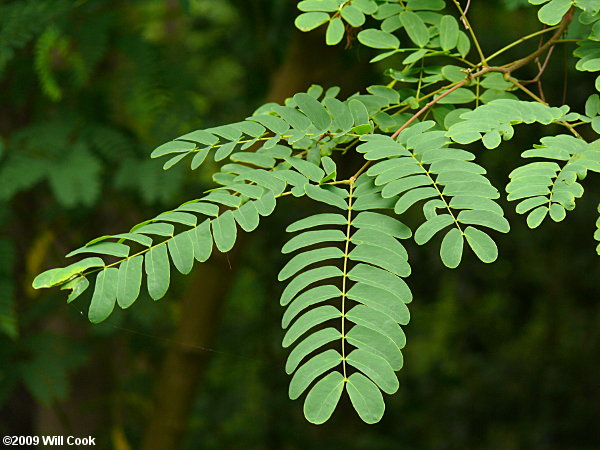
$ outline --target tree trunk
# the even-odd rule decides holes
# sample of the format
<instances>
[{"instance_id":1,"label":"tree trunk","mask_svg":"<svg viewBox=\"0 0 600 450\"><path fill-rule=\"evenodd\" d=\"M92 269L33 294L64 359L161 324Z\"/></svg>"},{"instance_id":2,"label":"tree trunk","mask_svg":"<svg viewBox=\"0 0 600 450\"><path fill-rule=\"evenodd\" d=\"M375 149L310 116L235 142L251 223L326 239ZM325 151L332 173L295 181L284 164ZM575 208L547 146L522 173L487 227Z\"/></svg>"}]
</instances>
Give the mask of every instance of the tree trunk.
<instances>
[{"instance_id":1,"label":"tree trunk","mask_svg":"<svg viewBox=\"0 0 600 450\"><path fill-rule=\"evenodd\" d=\"M234 273L224 257L217 258L213 256L212 260L199 266L194 272L181 306L181 318L166 356L161 370L156 380L155 404L144 439L143 448L149 450L174 449L178 447L187 425L187 420L197 386L201 383L201 379L210 354L205 349L211 346L218 323L222 306L229 287L229 281Z\"/></svg>"}]
</instances>

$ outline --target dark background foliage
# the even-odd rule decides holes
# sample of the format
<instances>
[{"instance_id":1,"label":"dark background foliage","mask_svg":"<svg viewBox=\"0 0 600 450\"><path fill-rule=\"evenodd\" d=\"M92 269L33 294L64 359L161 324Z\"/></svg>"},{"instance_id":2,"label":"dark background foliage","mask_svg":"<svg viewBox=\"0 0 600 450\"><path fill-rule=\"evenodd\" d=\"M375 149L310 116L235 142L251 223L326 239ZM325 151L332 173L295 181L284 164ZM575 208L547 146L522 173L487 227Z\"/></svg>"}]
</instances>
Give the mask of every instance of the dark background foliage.
<instances>
[{"instance_id":1,"label":"dark background foliage","mask_svg":"<svg viewBox=\"0 0 600 450\"><path fill-rule=\"evenodd\" d=\"M600 447L600 307L598 291L598 262L592 238L600 189L591 182L577 209L559 224L547 222L538 230L528 230L523 218L506 209L514 231L499 241L500 259L486 266L470 254L459 271L443 268L434 246L422 248L408 244L414 274L409 278L414 294L400 392L386 399L387 410L381 424L365 426L350 408L340 408L325 426L313 426L303 419L301 403L288 400L278 298L283 287L273 281L284 260L279 251L287 224L315 205L305 201L282 200L278 213L264 221L260 229L239 241L237 251L197 267L188 278L173 273L172 290L158 303L144 296L129 310L116 312L104 324L91 326L84 316L90 294L67 306L63 292L31 290L31 278L45 268L60 265L66 252L101 234L125 231L133 224L195 196L210 186L210 165L194 173L180 165L166 172L147 156L155 146L185 132L242 119L264 101L278 101L313 84L341 85L343 96L385 79L380 66L368 66L369 52L360 46L325 48L320 30L306 35L293 30L294 2L278 0L83 0L19 0L0 3L0 432L13 435L69 434L96 437L100 448L274 448L454 449L593 448ZM540 26L525 0L473 2L471 15L487 53ZM551 104L569 103L580 111L594 81L573 69L570 43L556 50L543 82ZM475 147L496 186L504 186L520 152L539 140L541 129L521 127L514 139L495 152Z\"/></svg>"}]
</instances>

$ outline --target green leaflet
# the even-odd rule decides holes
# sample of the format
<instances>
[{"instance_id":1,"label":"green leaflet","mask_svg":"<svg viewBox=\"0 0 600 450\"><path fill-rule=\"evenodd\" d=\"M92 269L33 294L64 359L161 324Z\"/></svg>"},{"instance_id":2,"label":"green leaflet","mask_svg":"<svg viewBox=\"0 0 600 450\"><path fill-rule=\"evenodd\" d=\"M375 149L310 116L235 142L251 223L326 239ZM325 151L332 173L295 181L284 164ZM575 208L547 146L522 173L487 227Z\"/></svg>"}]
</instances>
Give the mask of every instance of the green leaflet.
<instances>
[{"instance_id":1,"label":"green leaflet","mask_svg":"<svg viewBox=\"0 0 600 450\"><path fill-rule=\"evenodd\" d=\"M304 292L294 299L288 306L282 318L282 327L287 328L291 321L301 312L308 307L317 303L320 303L333 298L341 296L341 291L336 287L332 285L322 285L310 289Z\"/></svg>"},{"instance_id":2,"label":"green leaflet","mask_svg":"<svg viewBox=\"0 0 600 450\"><path fill-rule=\"evenodd\" d=\"M344 35L345 29L344 25L341 19L335 16L330 22L327 28L326 33L326 41L327 45L335 45L339 43L342 39Z\"/></svg>"},{"instance_id":3,"label":"green leaflet","mask_svg":"<svg viewBox=\"0 0 600 450\"><path fill-rule=\"evenodd\" d=\"M355 325L347 334L346 338L350 344L358 348L362 348L367 350L374 354L380 355L387 360L393 370L400 370L403 365L403 357L401 352L397 345L388 337L378 332L366 327Z\"/></svg>"},{"instance_id":4,"label":"green leaflet","mask_svg":"<svg viewBox=\"0 0 600 450\"><path fill-rule=\"evenodd\" d=\"M147 277L147 283L148 291L152 299L157 300L163 297L167 292L170 282L170 266L167 251L167 244L163 243L154 247L147 252L144 257L144 264Z\"/></svg>"},{"instance_id":5,"label":"green leaflet","mask_svg":"<svg viewBox=\"0 0 600 450\"><path fill-rule=\"evenodd\" d=\"M210 220L207 219L201 224L196 227L191 233L191 237L192 241L194 258L198 261L201 262L207 261L212 252L213 244L213 240L210 228Z\"/></svg>"},{"instance_id":6,"label":"green leaflet","mask_svg":"<svg viewBox=\"0 0 600 450\"><path fill-rule=\"evenodd\" d=\"M457 209L462 209L484 211L495 213L497 215L503 216L504 213L500 205L492 200L487 198L468 195L462 195L460 196L456 196L451 199L449 204L450 208Z\"/></svg>"},{"instance_id":7,"label":"green leaflet","mask_svg":"<svg viewBox=\"0 0 600 450\"><path fill-rule=\"evenodd\" d=\"M321 168L314 164L308 161L295 157L289 157L284 160L287 162L299 172L307 178L317 182L324 178L325 174Z\"/></svg>"},{"instance_id":8,"label":"green leaflet","mask_svg":"<svg viewBox=\"0 0 600 450\"><path fill-rule=\"evenodd\" d=\"M385 409L385 406L381 392L373 382L360 373L353 373L348 379L346 385L346 389L349 395L351 401L355 409L363 421L369 424L376 423L381 420Z\"/></svg>"},{"instance_id":9,"label":"green leaflet","mask_svg":"<svg viewBox=\"0 0 600 450\"><path fill-rule=\"evenodd\" d=\"M353 117L355 125L359 126L360 125L369 125L369 113L367 109L364 104L360 101L356 99L350 99L348 102L348 106Z\"/></svg>"},{"instance_id":10,"label":"green leaflet","mask_svg":"<svg viewBox=\"0 0 600 450\"><path fill-rule=\"evenodd\" d=\"M241 205L242 199L238 196L234 195L222 190L216 190L211 192L202 199L204 201L208 201L221 204L230 207L237 208ZM253 174L259 171L252 171ZM238 181L236 177L235 181Z\"/></svg>"},{"instance_id":11,"label":"green leaflet","mask_svg":"<svg viewBox=\"0 0 600 450\"><path fill-rule=\"evenodd\" d=\"M308 251L296 255L289 261L279 273L278 278L281 282L294 275L301 270L306 267L317 262L325 261L329 259L335 259L343 257L343 253L339 248L331 247L327 247Z\"/></svg>"},{"instance_id":12,"label":"green leaflet","mask_svg":"<svg viewBox=\"0 0 600 450\"><path fill-rule=\"evenodd\" d=\"M549 212L549 208L546 206L540 206L532 211L527 218L527 225L531 228L537 228L542 222Z\"/></svg>"},{"instance_id":13,"label":"green leaflet","mask_svg":"<svg viewBox=\"0 0 600 450\"><path fill-rule=\"evenodd\" d=\"M315 29L329 20L329 14L322 12L308 12L300 15L296 17L295 22L295 26L300 30L306 32Z\"/></svg>"},{"instance_id":14,"label":"green leaflet","mask_svg":"<svg viewBox=\"0 0 600 450\"><path fill-rule=\"evenodd\" d=\"M348 274L348 278L353 281L365 283L385 290L396 296L404 302L409 303L412 299L412 295L408 287L404 281L398 277L384 270L364 264L358 264L352 268Z\"/></svg>"},{"instance_id":15,"label":"green leaflet","mask_svg":"<svg viewBox=\"0 0 600 450\"><path fill-rule=\"evenodd\" d=\"M365 228L358 229L352 236L351 240L354 244L358 245L367 243L375 246L379 246L395 254L392 258L397 258L406 261L408 260L408 253L401 243L390 235L375 229Z\"/></svg>"},{"instance_id":16,"label":"green leaflet","mask_svg":"<svg viewBox=\"0 0 600 450\"><path fill-rule=\"evenodd\" d=\"M433 188L429 187L423 187L419 188L413 189L404 194L399 198L394 207L394 212L397 214L402 214L409 208L416 203L422 200L437 196L439 194L437 190Z\"/></svg>"},{"instance_id":17,"label":"green leaflet","mask_svg":"<svg viewBox=\"0 0 600 450\"><path fill-rule=\"evenodd\" d=\"M117 285L117 301L120 307L125 309L131 306L135 301L138 298L142 281L142 266L144 258L141 254L132 258L126 260L121 263L118 270Z\"/></svg>"},{"instance_id":18,"label":"green leaflet","mask_svg":"<svg viewBox=\"0 0 600 450\"><path fill-rule=\"evenodd\" d=\"M184 211L189 211L210 216L216 217L219 211L219 207L213 204L199 201L192 201L184 204L177 208L177 210Z\"/></svg>"},{"instance_id":19,"label":"green leaflet","mask_svg":"<svg viewBox=\"0 0 600 450\"><path fill-rule=\"evenodd\" d=\"M196 152L194 156L190 165L191 169L194 170L198 168L206 159L208 155L210 148L203 148ZM182 159L186 155L181 155L181 157L176 157L167 162L163 167L164 171L171 167ZM220 147L218 151L220 156L227 151L232 151L235 144L233 143L229 143Z\"/></svg>"},{"instance_id":20,"label":"green leaflet","mask_svg":"<svg viewBox=\"0 0 600 450\"><path fill-rule=\"evenodd\" d=\"M215 153L214 157L215 161L220 161L228 157L234 151L236 146L237 146L238 142L230 142L220 146ZM198 161L193 161L192 171L194 169L193 165L197 167L205 160L205 155L195 155L194 160L198 157Z\"/></svg>"},{"instance_id":21,"label":"green leaflet","mask_svg":"<svg viewBox=\"0 0 600 450\"><path fill-rule=\"evenodd\" d=\"M355 324L360 325L375 331L391 339L398 348L401 349L406 345L406 338L400 326L386 314L360 304L355 306L346 314L348 319Z\"/></svg>"},{"instance_id":22,"label":"green leaflet","mask_svg":"<svg viewBox=\"0 0 600 450\"><path fill-rule=\"evenodd\" d=\"M275 196L273 192L267 191L261 198L253 202L252 205L256 208L259 215L264 216L269 216L274 210L276 206L276 201Z\"/></svg>"},{"instance_id":23,"label":"green leaflet","mask_svg":"<svg viewBox=\"0 0 600 450\"><path fill-rule=\"evenodd\" d=\"M244 152L238 152L231 155L230 160L236 162L241 162L253 165L258 167L265 168L272 168L275 164L275 159L267 155L262 154L258 153ZM271 116L266 116L271 118L275 119L275 117Z\"/></svg>"},{"instance_id":24,"label":"green leaflet","mask_svg":"<svg viewBox=\"0 0 600 450\"><path fill-rule=\"evenodd\" d=\"M97 323L101 322L107 318L113 310L117 295L117 288L118 270L114 268L107 268L100 271L96 279L96 284L88 312L88 318L93 323Z\"/></svg>"},{"instance_id":25,"label":"green leaflet","mask_svg":"<svg viewBox=\"0 0 600 450\"><path fill-rule=\"evenodd\" d=\"M311 121L317 130L322 131L327 130L331 122L331 118L323 105L308 94L304 93L299 93L293 96L294 101L299 108ZM342 34L339 38L340 40L343 35L343 25L339 18L337 22L342 28ZM331 24L336 20L334 19L328 28L331 28ZM336 28L338 25L334 25Z\"/></svg>"},{"instance_id":26,"label":"green leaflet","mask_svg":"<svg viewBox=\"0 0 600 450\"><path fill-rule=\"evenodd\" d=\"M346 210L348 206L342 197L333 192L317 186L309 184L306 184L304 188L307 195L314 200L335 206L341 209Z\"/></svg>"},{"instance_id":27,"label":"green leaflet","mask_svg":"<svg viewBox=\"0 0 600 450\"><path fill-rule=\"evenodd\" d=\"M553 0L541 7L538 13L538 17L541 22L547 25L553 26L558 24L573 4L573 0Z\"/></svg>"},{"instance_id":28,"label":"green leaflet","mask_svg":"<svg viewBox=\"0 0 600 450\"><path fill-rule=\"evenodd\" d=\"M427 243L433 236L446 227L454 223L454 218L448 214L441 214L433 217L425 222L416 230L414 238L416 243L420 245Z\"/></svg>"},{"instance_id":29,"label":"green leaflet","mask_svg":"<svg viewBox=\"0 0 600 450\"><path fill-rule=\"evenodd\" d=\"M361 10L349 4L348 4L342 8L341 13L342 18L352 26L355 27L359 27L363 25L365 21L365 16Z\"/></svg>"},{"instance_id":30,"label":"green leaflet","mask_svg":"<svg viewBox=\"0 0 600 450\"><path fill-rule=\"evenodd\" d=\"M273 192L274 195L279 195L285 190L285 182L280 179L275 177L272 173L262 169L256 169L241 174L235 178L235 181L248 181L253 182ZM230 206L239 207L239 198L236 204Z\"/></svg>"},{"instance_id":31,"label":"green leaflet","mask_svg":"<svg viewBox=\"0 0 600 450\"><path fill-rule=\"evenodd\" d=\"M139 234L150 234L169 237L174 235L174 226L170 224L164 223L149 223L147 224L141 224L132 228L130 232L135 232ZM122 256L120 255L114 255L117 256Z\"/></svg>"},{"instance_id":32,"label":"green leaflet","mask_svg":"<svg viewBox=\"0 0 600 450\"><path fill-rule=\"evenodd\" d=\"M460 263L462 257L464 240L463 238L463 234L458 228L453 228L443 238L440 249L440 256L443 263L450 268L456 268Z\"/></svg>"},{"instance_id":33,"label":"green leaflet","mask_svg":"<svg viewBox=\"0 0 600 450\"><path fill-rule=\"evenodd\" d=\"M326 305L324 306L320 306L307 312L301 316L290 326L283 339L282 346L287 347L294 343L300 336L315 326L334 318L342 317L340 311L331 305Z\"/></svg>"},{"instance_id":34,"label":"green leaflet","mask_svg":"<svg viewBox=\"0 0 600 450\"><path fill-rule=\"evenodd\" d=\"M66 255L68 257L74 256L78 254L87 253L91 253L107 255L119 257L124 257L128 256L130 248L126 245L120 243L108 242L101 242L91 245L82 247L73 251Z\"/></svg>"},{"instance_id":35,"label":"green leaflet","mask_svg":"<svg viewBox=\"0 0 600 450\"><path fill-rule=\"evenodd\" d=\"M297 235L288 241L282 248L282 253L289 253L304 247L310 246L318 243L331 242L340 242L345 240L346 238L345 234L340 230L318 230L314 231L307 231Z\"/></svg>"},{"instance_id":36,"label":"green leaflet","mask_svg":"<svg viewBox=\"0 0 600 450\"><path fill-rule=\"evenodd\" d=\"M86 245L87 246L112 238L127 240L130 240L136 242L145 246L150 246L152 243L152 239L146 236L133 233L123 233L115 235L107 235L96 238L88 242Z\"/></svg>"},{"instance_id":37,"label":"green leaflet","mask_svg":"<svg viewBox=\"0 0 600 450\"><path fill-rule=\"evenodd\" d=\"M267 114L261 114L250 117L249 119L257 122L264 126L272 131L277 134L282 134L289 130L289 124L281 118Z\"/></svg>"},{"instance_id":38,"label":"green leaflet","mask_svg":"<svg viewBox=\"0 0 600 450\"><path fill-rule=\"evenodd\" d=\"M382 268L396 275L406 277L410 275L410 267L406 261L401 259L397 259L395 254L391 251L378 246L367 244L362 244L357 246L349 253L349 259L353 261L365 262Z\"/></svg>"},{"instance_id":39,"label":"green leaflet","mask_svg":"<svg viewBox=\"0 0 600 450\"><path fill-rule=\"evenodd\" d=\"M457 218L458 221L465 224L479 225L491 228L500 232L506 233L510 230L510 226L507 220L502 216L494 212L488 211L466 210L460 212Z\"/></svg>"},{"instance_id":40,"label":"green leaflet","mask_svg":"<svg viewBox=\"0 0 600 450\"><path fill-rule=\"evenodd\" d=\"M301 219L293 223L286 228L286 232L293 232L315 227L323 225L342 225L347 224L347 218L340 214L323 213L310 216L304 219Z\"/></svg>"},{"instance_id":41,"label":"green leaflet","mask_svg":"<svg viewBox=\"0 0 600 450\"><path fill-rule=\"evenodd\" d=\"M395 49L399 48L400 42L397 37L390 33L375 29L367 29L359 32L357 36L360 43L368 47L379 49Z\"/></svg>"},{"instance_id":42,"label":"green leaflet","mask_svg":"<svg viewBox=\"0 0 600 450\"><path fill-rule=\"evenodd\" d=\"M364 211L358 214L352 221L352 226L359 228L365 228L380 231L389 235L403 239L409 238L412 234L409 228L401 222L391 217L378 213Z\"/></svg>"},{"instance_id":43,"label":"green leaflet","mask_svg":"<svg viewBox=\"0 0 600 450\"><path fill-rule=\"evenodd\" d=\"M417 46L422 47L428 43L429 39L429 31L420 16L410 11L405 11L400 14L400 21L405 29L410 38Z\"/></svg>"},{"instance_id":44,"label":"green leaflet","mask_svg":"<svg viewBox=\"0 0 600 450\"><path fill-rule=\"evenodd\" d=\"M440 39L440 44L443 50L450 50L456 47L458 40L459 32L459 28L457 20L452 16L448 15L444 15L441 20L439 25Z\"/></svg>"},{"instance_id":45,"label":"green leaflet","mask_svg":"<svg viewBox=\"0 0 600 450\"><path fill-rule=\"evenodd\" d=\"M343 376L339 372L334 371L318 381L310 391L306 398L304 405L304 413L306 418L312 423L317 424L321 424L327 421L331 416L340 399L345 384Z\"/></svg>"},{"instance_id":46,"label":"green leaflet","mask_svg":"<svg viewBox=\"0 0 600 450\"><path fill-rule=\"evenodd\" d=\"M406 158L395 158L395 159L384 161L383 162L397 162L398 167L393 167L380 173L375 180L375 185L380 186L410 175L423 174L425 170L417 164L406 164Z\"/></svg>"},{"instance_id":47,"label":"green leaflet","mask_svg":"<svg viewBox=\"0 0 600 450\"><path fill-rule=\"evenodd\" d=\"M339 331L331 327L315 332L296 345L287 358L285 370L289 374L293 373L304 358L315 350L332 341L341 338L341 335Z\"/></svg>"},{"instance_id":48,"label":"green leaflet","mask_svg":"<svg viewBox=\"0 0 600 450\"><path fill-rule=\"evenodd\" d=\"M190 142L175 140L163 144L155 149L151 154L151 158L155 158L169 154L176 153L186 153L192 151L196 148L196 143Z\"/></svg>"},{"instance_id":49,"label":"green leaflet","mask_svg":"<svg viewBox=\"0 0 600 450\"><path fill-rule=\"evenodd\" d=\"M325 266L309 270L298 275L288 283L281 296L280 303L283 306L287 305L298 293L311 284L319 281L323 281L333 277L341 276L342 272L339 268L332 266Z\"/></svg>"},{"instance_id":50,"label":"green leaflet","mask_svg":"<svg viewBox=\"0 0 600 450\"><path fill-rule=\"evenodd\" d=\"M385 198L395 197L399 194L411 189L422 186L427 186L431 184L431 180L428 176L424 175L415 175L411 176L394 180L385 185L382 191L382 196Z\"/></svg>"},{"instance_id":51,"label":"green leaflet","mask_svg":"<svg viewBox=\"0 0 600 450\"><path fill-rule=\"evenodd\" d=\"M227 210L217 218L211 221L211 227L216 247L221 252L225 253L231 250L234 246L237 235L237 229L235 223L233 212L231 210Z\"/></svg>"},{"instance_id":52,"label":"green leaflet","mask_svg":"<svg viewBox=\"0 0 600 450\"><path fill-rule=\"evenodd\" d=\"M346 103L334 98L326 98L323 103L324 103L328 111L333 118L335 124L339 130L346 131L350 130L354 124L354 120L351 113L349 108Z\"/></svg>"},{"instance_id":53,"label":"green leaflet","mask_svg":"<svg viewBox=\"0 0 600 450\"><path fill-rule=\"evenodd\" d=\"M101 258L97 257L89 257L63 268L57 268L48 270L36 276L32 284L34 289L46 288L59 285L73 277L74 275L82 273L91 268L98 267L103 267L105 264Z\"/></svg>"},{"instance_id":54,"label":"green leaflet","mask_svg":"<svg viewBox=\"0 0 600 450\"><path fill-rule=\"evenodd\" d=\"M423 10L427 10L438 11L444 9L445 5L444 0L408 0L407 4L407 8L412 11Z\"/></svg>"},{"instance_id":55,"label":"green leaflet","mask_svg":"<svg viewBox=\"0 0 600 450\"><path fill-rule=\"evenodd\" d=\"M252 231L258 227L260 218L258 211L255 206L253 202L247 202L237 209L232 212L236 221L244 231L248 232Z\"/></svg>"},{"instance_id":56,"label":"green leaflet","mask_svg":"<svg viewBox=\"0 0 600 450\"><path fill-rule=\"evenodd\" d=\"M470 226L464 230L464 234L469 245L482 262L489 263L495 261L498 255L498 250L494 241L484 232Z\"/></svg>"},{"instance_id":57,"label":"green leaflet","mask_svg":"<svg viewBox=\"0 0 600 450\"><path fill-rule=\"evenodd\" d=\"M366 284L360 283L355 283L347 293L347 297L390 316L395 321L403 325L408 324L410 317L409 311L404 302L399 301L396 297L391 296L384 290L380 288Z\"/></svg>"},{"instance_id":58,"label":"green leaflet","mask_svg":"<svg viewBox=\"0 0 600 450\"><path fill-rule=\"evenodd\" d=\"M183 274L188 274L192 269L194 261L194 251L192 237L194 230L190 230L179 234L168 241L168 249L172 260L177 270Z\"/></svg>"},{"instance_id":59,"label":"green leaflet","mask_svg":"<svg viewBox=\"0 0 600 450\"><path fill-rule=\"evenodd\" d=\"M69 281L62 285L61 290L70 289L71 291L67 299L67 303L71 303L73 301L83 293L88 288L90 283L85 276L80 276Z\"/></svg>"},{"instance_id":60,"label":"green leaflet","mask_svg":"<svg viewBox=\"0 0 600 450\"><path fill-rule=\"evenodd\" d=\"M337 351L330 349L312 358L297 369L293 376L289 386L289 396L292 400L297 399L316 378L328 370L340 364L341 360L341 356Z\"/></svg>"},{"instance_id":61,"label":"green leaflet","mask_svg":"<svg viewBox=\"0 0 600 450\"><path fill-rule=\"evenodd\" d=\"M305 130L310 127L311 121L301 112L294 108L278 105L273 106L273 111L275 112L295 129L300 130Z\"/></svg>"},{"instance_id":62,"label":"green leaflet","mask_svg":"<svg viewBox=\"0 0 600 450\"><path fill-rule=\"evenodd\" d=\"M382 357L363 349L356 349L347 356L348 363L362 372L372 380L385 392L389 394L393 394L398 390L399 386L398 380L393 370L388 362Z\"/></svg>"}]
</instances>

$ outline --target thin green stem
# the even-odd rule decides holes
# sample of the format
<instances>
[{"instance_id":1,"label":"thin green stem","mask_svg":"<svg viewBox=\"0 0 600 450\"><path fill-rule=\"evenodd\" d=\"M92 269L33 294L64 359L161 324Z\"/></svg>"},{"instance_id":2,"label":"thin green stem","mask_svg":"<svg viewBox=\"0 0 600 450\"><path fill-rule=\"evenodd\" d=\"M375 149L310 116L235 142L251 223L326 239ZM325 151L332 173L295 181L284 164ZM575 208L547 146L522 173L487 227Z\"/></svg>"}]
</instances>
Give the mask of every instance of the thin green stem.
<instances>
[{"instance_id":1,"label":"thin green stem","mask_svg":"<svg viewBox=\"0 0 600 450\"><path fill-rule=\"evenodd\" d=\"M502 48L486 58L488 62L505 52L514 47L530 39L535 37L557 29L561 26L557 24L557 26L546 28L530 34L521 38Z\"/></svg>"},{"instance_id":2,"label":"thin green stem","mask_svg":"<svg viewBox=\"0 0 600 450\"><path fill-rule=\"evenodd\" d=\"M447 210L454 221L456 226L461 233L461 234L465 234L464 233L455 215L446 199L435 180L432 178L431 174L417 158L413 152L410 152L412 157L423 170L433 186L438 193Z\"/></svg>"},{"instance_id":3,"label":"thin green stem","mask_svg":"<svg viewBox=\"0 0 600 450\"><path fill-rule=\"evenodd\" d=\"M345 346L346 338L345 323L347 287L349 251L352 216L352 209L353 191L355 179L353 176L350 180L348 207L347 224L344 255L342 289L341 308L341 326L342 344L341 342L342 358L343 374L344 380L347 380L346 359L346 350Z\"/></svg>"}]
</instances>

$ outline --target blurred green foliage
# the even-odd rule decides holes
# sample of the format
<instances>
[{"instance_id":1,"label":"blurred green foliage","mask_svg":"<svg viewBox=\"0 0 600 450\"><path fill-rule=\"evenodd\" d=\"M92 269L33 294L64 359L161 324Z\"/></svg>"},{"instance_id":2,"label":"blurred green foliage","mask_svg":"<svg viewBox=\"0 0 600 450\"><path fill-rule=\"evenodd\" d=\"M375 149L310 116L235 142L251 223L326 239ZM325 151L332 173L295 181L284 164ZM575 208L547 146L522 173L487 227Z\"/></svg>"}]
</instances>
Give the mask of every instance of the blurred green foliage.
<instances>
[{"instance_id":1,"label":"blurred green foliage","mask_svg":"<svg viewBox=\"0 0 600 450\"><path fill-rule=\"evenodd\" d=\"M4 434L44 434L43 412L57 417L64 431L79 424L69 422L73 416L92 417L87 425L105 448L138 448L148 422L154 385L160 384L157 369L166 346L186 343L168 341L180 314L178 298L188 283L178 276L170 299L155 304L144 296L131 311L116 313L104 324L90 327L77 306L66 306L62 293L37 295L28 288L33 275L79 243L102 232L119 230L202 190L212 167L196 175L182 167L163 172L160 163L147 158L151 147L189 130L237 120L263 101L269 77L286 53L295 5L277 1L144 0L128 1L18 0L0 4L0 335L0 430ZM588 194L563 224L549 223L533 234L518 217L509 217L514 229L511 237L498 241L503 257L492 266L483 266L472 259L459 274L443 268L434 249L414 251L413 301L400 393L390 398L383 422L368 428L344 407L322 428L306 423L299 408L290 407L281 341L279 295L282 288L271 282L284 261L278 251L284 238L277 231L301 215L290 203L247 242L224 306L215 343L208 349L198 349L210 362L186 425L185 448L422 448L445 449L599 448L600 307L598 300L598 265L592 241L579 238L593 235L592 218L600 189L591 185ZM535 26L534 11L521 8L526 1L507 0L472 4L473 21L493 39L481 43L490 50ZM571 104L582 105L586 98L580 86L591 81L583 75L564 71L573 62L570 49L560 50L544 80L548 91L559 104L565 88ZM505 180L520 152L540 137L532 127L512 141L515 160L490 152L483 157L494 179Z\"/></svg>"}]
</instances>

